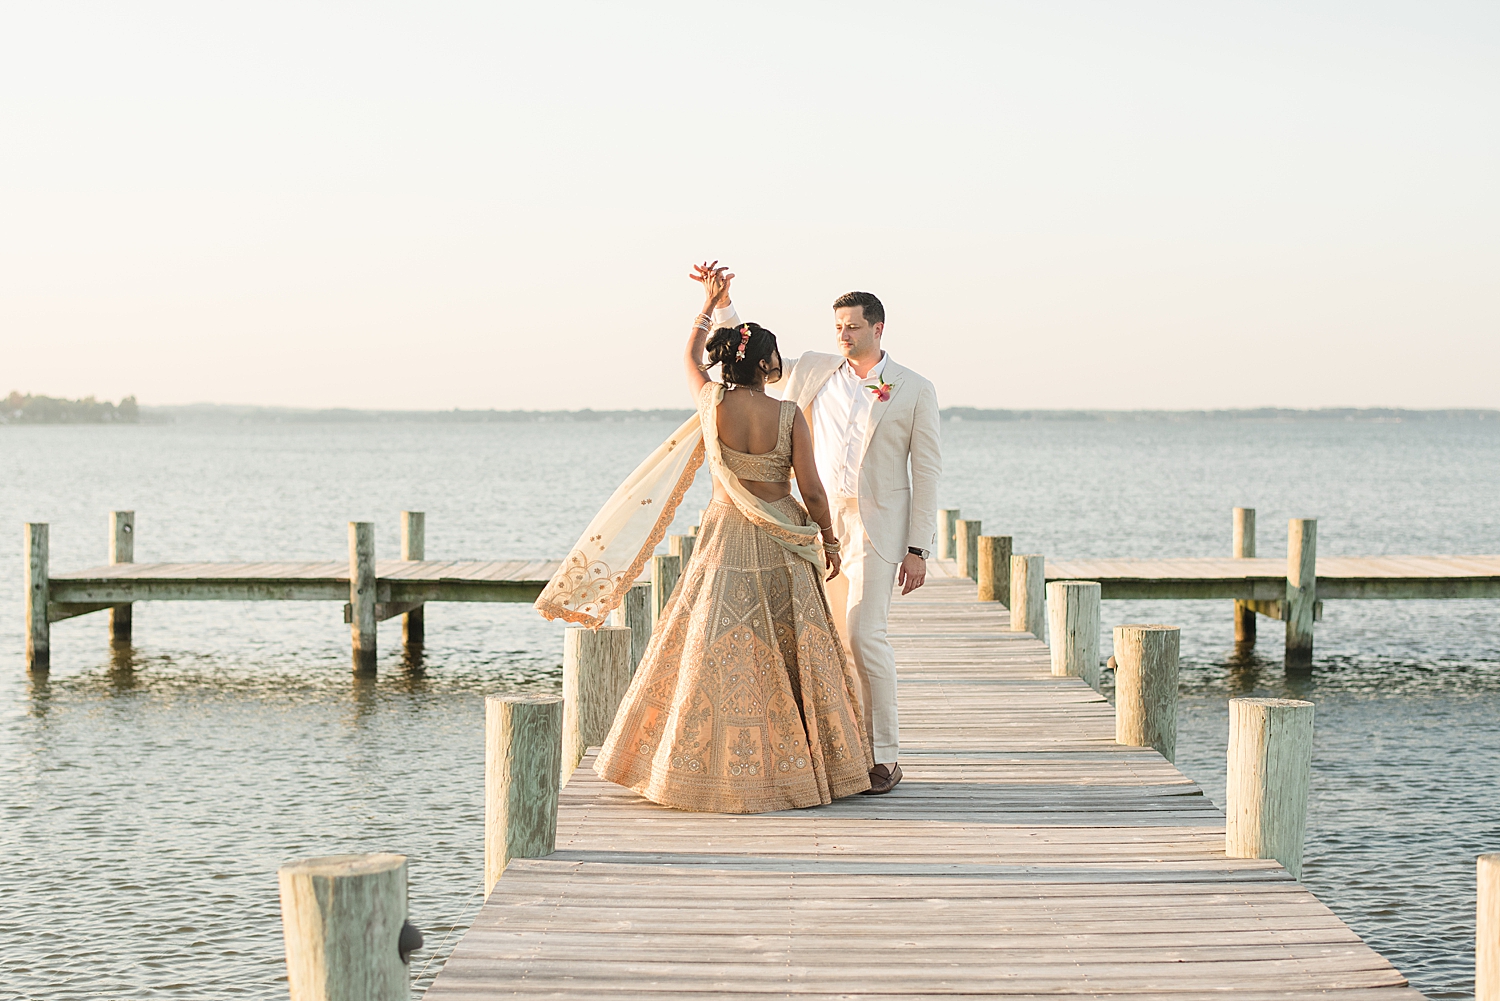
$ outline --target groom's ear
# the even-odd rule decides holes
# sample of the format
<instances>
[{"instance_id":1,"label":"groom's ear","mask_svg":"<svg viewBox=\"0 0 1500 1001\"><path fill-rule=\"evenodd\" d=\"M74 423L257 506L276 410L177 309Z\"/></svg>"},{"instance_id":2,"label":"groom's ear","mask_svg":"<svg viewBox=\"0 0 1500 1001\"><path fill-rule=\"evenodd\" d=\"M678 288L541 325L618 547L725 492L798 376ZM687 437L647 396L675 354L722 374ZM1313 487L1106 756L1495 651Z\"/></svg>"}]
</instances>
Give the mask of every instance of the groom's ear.
<instances>
[{"instance_id":1,"label":"groom's ear","mask_svg":"<svg viewBox=\"0 0 1500 1001\"><path fill-rule=\"evenodd\" d=\"M883 333L884 321L879 321L871 325L877 340L880 339Z\"/></svg>"}]
</instances>

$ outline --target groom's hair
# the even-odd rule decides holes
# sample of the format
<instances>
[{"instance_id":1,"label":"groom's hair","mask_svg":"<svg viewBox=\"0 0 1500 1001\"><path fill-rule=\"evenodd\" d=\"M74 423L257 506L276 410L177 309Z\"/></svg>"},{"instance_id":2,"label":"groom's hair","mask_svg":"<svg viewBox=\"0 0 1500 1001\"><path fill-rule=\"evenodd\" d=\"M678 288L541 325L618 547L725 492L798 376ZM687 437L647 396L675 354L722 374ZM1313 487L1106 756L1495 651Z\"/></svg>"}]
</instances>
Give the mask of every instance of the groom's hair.
<instances>
[{"instance_id":1,"label":"groom's hair","mask_svg":"<svg viewBox=\"0 0 1500 1001\"><path fill-rule=\"evenodd\" d=\"M833 304L834 309L858 306L862 308L862 314L866 322L872 324L885 321L885 313L882 303L874 294L861 291L854 291L840 295Z\"/></svg>"},{"instance_id":2,"label":"groom's hair","mask_svg":"<svg viewBox=\"0 0 1500 1001\"><path fill-rule=\"evenodd\" d=\"M761 361L770 358L777 349L777 341L774 333L756 323L749 323L736 327L720 327L707 339L706 350L712 364L720 364L724 382L740 385L755 385L763 376L758 366ZM742 360L736 358L742 340L746 349ZM747 340L742 336L747 329L750 335Z\"/></svg>"}]
</instances>

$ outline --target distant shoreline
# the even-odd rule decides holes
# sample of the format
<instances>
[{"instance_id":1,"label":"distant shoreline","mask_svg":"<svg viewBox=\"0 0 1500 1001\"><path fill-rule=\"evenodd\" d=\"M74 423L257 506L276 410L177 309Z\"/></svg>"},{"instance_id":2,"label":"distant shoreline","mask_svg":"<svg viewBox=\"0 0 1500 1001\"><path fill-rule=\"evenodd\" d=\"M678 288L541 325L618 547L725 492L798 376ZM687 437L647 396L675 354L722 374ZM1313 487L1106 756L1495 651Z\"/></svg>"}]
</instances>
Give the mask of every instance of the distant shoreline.
<instances>
[{"instance_id":1,"label":"distant shoreline","mask_svg":"<svg viewBox=\"0 0 1500 1001\"><path fill-rule=\"evenodd\" d=\"M107 402L52 400L41 396L24 413L17 409L0 414L0 424L24 425L161 424L239 425L244 424L318 425L323 424L474 424L683 422L694 412L686 408L622 410L391 410L343 408L302 408L225 404L199 404L137 407L134 398L127 398L118 409ZM953 407L941 411L944 422L1087 422L1120 423L1254 422L1265 423L1316 422L1393 423L1449 421L1500 421L1500 409L1321 408L1317 409L1265 408L1206 410L1000 409Z\"/></svg>"},{"instance_id":2,"label":"distant shoreline","mask_svg":"<svg viewBox=\"0 0 1500 1001\"><path fill-rule=\"evenodd\" d=\"M332 408L312 409L201 404L169 407L140 407L142 423L264 423L287 424L423 423L450 424L525 423L634 423L646 421L682 422L694 413L689 409L535 411L525 410L469 410L417 411ZM1263 408L1228 410L1018 410L953 407L940 411L945 422L1026 422L1043 421L1093 422L1187 422L1212 421L1295 422L1303 421L1384 423L1447 421L1500 421L1500 410L1462 409L1426 410L1391 408L1331 408L1313 409Z\"/></svg>"}]
</instances>

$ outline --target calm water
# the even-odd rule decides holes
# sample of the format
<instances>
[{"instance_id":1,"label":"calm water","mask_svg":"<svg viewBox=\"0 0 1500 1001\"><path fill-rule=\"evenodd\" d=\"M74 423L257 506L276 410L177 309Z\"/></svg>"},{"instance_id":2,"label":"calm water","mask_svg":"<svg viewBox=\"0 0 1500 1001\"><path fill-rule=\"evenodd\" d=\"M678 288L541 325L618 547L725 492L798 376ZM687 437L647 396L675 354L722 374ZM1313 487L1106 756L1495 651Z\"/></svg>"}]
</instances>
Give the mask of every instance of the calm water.
<instances>
[{"instance_id":1,"label":"calm water","mask_svg":"<svg viewBox=\"0 0 1500 1001\"><path fill-rule=\"evenodd\" d=\"M560 555L620 478L667 433L667 424L606 425L0 428L0 855L0 998L284 998L275 867L310 854L390 849L410 856L412 913L430 943L413 961L428 984L479 904L482 855L482 697L489 692L559 689L561 631L522 606L433 605L423 670L403 666L396 621L385 626L379 680L359 682L348 673L348 635L336 603L138 604L132 652L110 652L103 615L55 624L51 676L29 680L21 657L20 523L50 521L54 569L103 563L108 509L137 510L137 560L342 559L348 520L376 520L381 554L398 552L398 510L428 511L428 555L458 559ZM1234 662L1227 602L1106 603L1105 622L1160 621L1183 625L1184 675L1178 765L1221 800L1229 696L1292 693L1319 706L1305 882L1432 998L1472 997L1473 857L1500 848L1500 602L1329 602L1311 678L1287 679L1279 664L1280 627L1261 619L1263 660ZM1057 555L1225 555L1232 505L1258 507L1261 556L1283 554L1286 517L1318 516L1321 553L1500 552L1500 424L1111 423L945 424L947 469L940 501L1015 537L1017 549ZM685 506L684 527L707 497L702 483Z\"/></svg>"}]
</instances>

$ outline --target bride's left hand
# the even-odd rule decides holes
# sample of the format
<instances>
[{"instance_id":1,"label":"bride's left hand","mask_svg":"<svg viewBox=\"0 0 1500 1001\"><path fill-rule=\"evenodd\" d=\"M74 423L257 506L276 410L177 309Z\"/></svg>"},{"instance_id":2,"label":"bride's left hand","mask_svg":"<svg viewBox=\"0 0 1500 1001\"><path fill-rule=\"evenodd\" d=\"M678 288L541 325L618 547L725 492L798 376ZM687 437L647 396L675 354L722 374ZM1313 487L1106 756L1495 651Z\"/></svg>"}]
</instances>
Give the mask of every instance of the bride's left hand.
<instances>
[{"instance_id":1,"label":"bride's left hand","mask_svg":"<svg viewBox=\"0 0 1500 1001\"><path fill-rule=\"evenodd\" d=\"M825 565L830 571L825 581L830 581L839 575L841 568L841 554L830 552L825 551Z\"/></svg>"}]
</instances>

